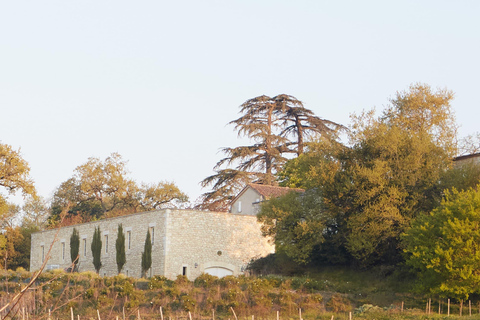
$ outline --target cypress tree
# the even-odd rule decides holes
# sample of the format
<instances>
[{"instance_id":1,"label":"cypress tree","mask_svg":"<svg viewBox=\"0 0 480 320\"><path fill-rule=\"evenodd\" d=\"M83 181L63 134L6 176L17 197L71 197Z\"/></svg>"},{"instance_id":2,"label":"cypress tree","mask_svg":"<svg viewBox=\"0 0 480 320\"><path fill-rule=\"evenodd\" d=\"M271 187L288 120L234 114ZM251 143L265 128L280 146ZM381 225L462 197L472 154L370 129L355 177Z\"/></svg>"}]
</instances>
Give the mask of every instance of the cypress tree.
<instances>
[{"instance_id":1,"label":"cypress tree","mask_svg":"<svg viewBox=\"0 0 480 320\"><path fill-rule=\"evenodd\" d=\"M145 243L144 250L142 253L142 277L145 277L147 272L150 268L152 264L152 247L151 236L149 230L147 230L147 233Z\"/></svg>"},{"instance_id":2,"label":"cypress tree","mask_svg":"<svg viewBox=\"0 0 480 320\"><path fill-rule=\"evenodd\" d=\"M92 241L91 246L94 268L98 274L102 265L101 260L101 258L102 242L101 237L100 227L96 227L94 232Z\"/></svg>"},{"instance_id":3,"label":"cypress tree","mask_svg":"<svg viewBox=\"0 0 480 320\"><path fill-rule=\"evenodd\" d=\"M125 243L125 235L123 231L123 227L121 223L120 225L119 223L118 228L116 243L116 260L118 271L119 275L121 271L126 262Z\"/></svg>"},{"instance_id":4,"label":"cypress tree","mask_svg":"<svg viewBox=\"0 0 480 320\"><path fill-rule=\"evenodd\" d=\"M77 272L77 269L78 261L79 257L80 239L78 230L75 227L70 238L70 254L72 263L74 263L73 270Z\"/></svg>"}]
</instances>

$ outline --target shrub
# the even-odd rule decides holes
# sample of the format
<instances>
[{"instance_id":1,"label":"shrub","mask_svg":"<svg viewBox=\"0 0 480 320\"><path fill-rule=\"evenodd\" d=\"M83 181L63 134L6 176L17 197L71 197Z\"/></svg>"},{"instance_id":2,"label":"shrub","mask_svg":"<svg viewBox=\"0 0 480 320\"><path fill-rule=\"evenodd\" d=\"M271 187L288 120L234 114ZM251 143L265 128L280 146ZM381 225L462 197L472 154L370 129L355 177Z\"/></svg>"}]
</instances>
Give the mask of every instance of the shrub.
<instances>
[{"instance_id":1,"label":"shrub","mask_svg":"<svg viewBox=\"0 0 480 320\"><path fill-rule=\"evenodd\" d=\"M352 311L352 307L349 300L342 295L335 293L327 303L326 306L329 309L334 312L345 312Z\"/></svg>"},{"instance_id":2,"label":"shrub","mask_svg":"<svg viewBox=\"0 0 480 320\"><path fill-rule=\"evenodd\" d=\"M201 275L194 280L194 286L197 287L209 288L212 286L217 285L218 279L218 277L209 274L203 273Z\"/></svg>"}]
</instances>

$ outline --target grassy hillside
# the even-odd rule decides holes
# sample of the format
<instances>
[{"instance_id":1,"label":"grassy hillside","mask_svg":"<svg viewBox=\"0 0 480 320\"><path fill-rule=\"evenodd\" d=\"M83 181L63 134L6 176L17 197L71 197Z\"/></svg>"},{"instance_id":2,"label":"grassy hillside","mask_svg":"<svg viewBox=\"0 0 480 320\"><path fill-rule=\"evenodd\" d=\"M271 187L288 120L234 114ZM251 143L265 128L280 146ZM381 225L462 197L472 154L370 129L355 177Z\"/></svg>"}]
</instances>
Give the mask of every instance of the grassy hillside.
<instances>
[{"instance_id":1,"label":"grassy hillside","mask_svg":"<svg viewBox=\"0 0 480 320\"><path fill-rule=\"evenodd\" d=\"M70 316L70 309L82 319L97 318L97 309L102 319L128 318L133 320L139 315L145 319L161 319L160 307L165 319L188 319L188 311L193 319L236 319L252 319L252 317L267 319L275 319L278 311L281 319L299 319L299 308L303 319L331 319L332 315L337 319L348 319L350 311L354 319L434 319L446 317L446 306L442 307L443 316L434 315L433 311L438 313L438 299L433 299L431 316L425 315L426 297L409 293L412 281L388 268L379 268L368 271L358 271L346 268L326 267L306 276L298 277L268 276L262 277L227 277L220 279L204 274L193 282L182 276L173 281L157 276L150 279L133 279L122 275L102 278L92 272L68 274L59 270L42 274L35 285L35 290L28 290L13 312L17 318L21 318L22 308L33 318L48 318L49 310L52 318L65 319ZM4 271L0 272L0 302L2 306L12 301L13 293L20 290L31 276L29 272L18 270L18 272ZM451 313L459 314L458 306L451 306ZM474 303L475 309L473 319L478 316L478 304ZM467 303L463 313L469 312ZM400 312L403 301L404 312Z\"/></svg>"}]
</instances>

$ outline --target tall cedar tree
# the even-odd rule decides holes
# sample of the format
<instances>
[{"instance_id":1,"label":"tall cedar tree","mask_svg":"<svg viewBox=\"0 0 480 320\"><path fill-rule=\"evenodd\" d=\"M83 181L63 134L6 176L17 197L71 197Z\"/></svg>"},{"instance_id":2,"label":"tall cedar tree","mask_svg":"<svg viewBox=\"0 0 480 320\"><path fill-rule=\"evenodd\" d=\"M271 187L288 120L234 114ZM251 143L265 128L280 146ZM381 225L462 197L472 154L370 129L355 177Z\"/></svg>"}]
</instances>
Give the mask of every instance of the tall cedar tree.
<instances>
[{"instance_id":1,"label":"tall cedar tree","mask_svg":"<svg viewBox=\"0 0 480 320\"><path fill-rule=\"evenodd\" d=\"M235 126L238 135L247 137L255 141L252 145L221 149L227 155L214 166L215 174L204 179L201 183L202 187L212 186L212 191L202 194L203 202L197 208L210 210L227 211L230 200L248 183L254 181L268 185L275 185L276 181L274 175L281 170L287 159L286 154L295 154L299 155L304 152L305 137L314 134L320 135L331 134L344 127L332 121L322 119L314 115L312 111L304 107L301 101L292 96L283 94L273 97L261 96L248 100L240 106L241 117L229 123ZM220 169L224 166L235 168Z\"/></svg>"},{"instance_id":2,"label":"tall cedar tree","mask_svg":"<svg viewBox=\"0 0 480 320\"><path fill-rule=\"evenodd\" d=\"M121 223L120 225L119 223L118 228L116 243L116 260L118 272L119 275L121 271L126 262L125 243L125 235L123 231L123 227Z\"/></svg>"},{"instance_id":3,"label":"tall cedar tree","mask_svg":"<svg viewBox=\"0 0 480 320\"><path fill-rule=\"evenodd\" d=\"M80 239L78 230L75 227L70 238L70 254L72 263L74 263L74 268L72 268L76 271L77 269L79 253L80 243Z\"/></svg>"},{"instance_id":4,"label":"tall cedar tree","mask_svg":"<svg viewBox=\"0 0 480 320\"><path fill-rule=\"evenodd\" d=\"M100 227L95 228L95 229L91 245L91 249L93 258L93 264L95 269L98 274L102 265L101 259L102 243L101 236Z\"/></svg>"},{"instance_id":5,"label":"tall cedar tree","mask_svg":"<svg viewBox=\"0 0 480 320\"><path fill-rule=\"evenodd\" d=\"M141 263L142 271L142 277L146 277L146 273L150 268L152 264L152 247L151 236L149 230L147 232L144 248L144 250L142 253L142 259Z\"/></svg>"}]
</instances>

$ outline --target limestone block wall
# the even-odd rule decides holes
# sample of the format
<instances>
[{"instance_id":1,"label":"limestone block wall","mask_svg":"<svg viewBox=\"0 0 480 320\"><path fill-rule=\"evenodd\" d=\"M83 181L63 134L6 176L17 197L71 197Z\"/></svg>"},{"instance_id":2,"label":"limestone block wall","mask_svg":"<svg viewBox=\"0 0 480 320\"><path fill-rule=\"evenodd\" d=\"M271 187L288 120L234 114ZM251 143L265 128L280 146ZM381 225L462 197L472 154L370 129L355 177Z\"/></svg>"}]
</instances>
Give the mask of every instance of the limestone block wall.
<instances>
[{"instance_id":1,"label":"limestone block wall","mask_svg":"<svg viewBox=\"0 0 480 320\"><path fill-rule=\"evenodd\" d=\"M152 255L152 274L164 274L165 210L140 213L118 217L72 226L64 227L59 231L57 239L53 246L50 258L47 263L47 269L66 268L71 265L70 250L70 237L75 227L79 232L80 238L80 246L79 271L94 271L93 260L91 249L91 244L95 227L99 226L102 234L102 253L101 257L102 267L99 274L109 276L118 274L116 259L116 250L115 246L118 230L118 225L122 224L125 236L126 258L126 263L121 272L134 277L141 277L141 253L143 253L147 230L150 230L153 238ZM38 270L41 266L43 259L47 257L47 253L54 238L57 230L49 230L32 234L30 270Z\"/></svg>"},{"instance_id":2,"label":"limestone block wall","mask_svg":"<svg viewBox=\"0 0 480 320\"><path fill-rule=\"evenodd\" d=\"M166 218L167 222L167 232L165 276L172 278L182 274L186 267L186 276L190 279L194 279L210 267L222 267L233 271L234 275L240 274L252 258L262 257L274 252L274 247L261 235L260 226L255 216L241 215L219 212L202 212L187 210L172 210Z\"/></svg>"},{"instance_id":3,"label":"limestone block wall","mask_svg":"<svg viewBox=\"0 0 480 320\"><path fill-rule=\"evenodd\" d=\"M253 258L264 256L274 251L274 247L262 236L255 216L251 216L226 213L166 209L157 211L145 212L66 227L59 230L57 240L53 245L50 258L47 263L47 269L66 268L71 265L70 252L70 237L75 227L80 233L80 248L79 271L94 271L92 260L91 243L95 227L99 226L102 234L102 267L99 274L109 276L117 274L115 241L116 243L118 226L121 222L126 238L126 264L121 272L134 277L141 277L141 256L144 246L147 230L151 231L153 243L152 252L152 267L148 275L163 275L173 279L184 273L192 280L210 267L219 267L231 270L235 274L241 273L249 261ZM39 270L43 260L47 258L47 253L54 238L57 230L49 230L32 234L30 270Z\"/></svg>"}]
</instances>

